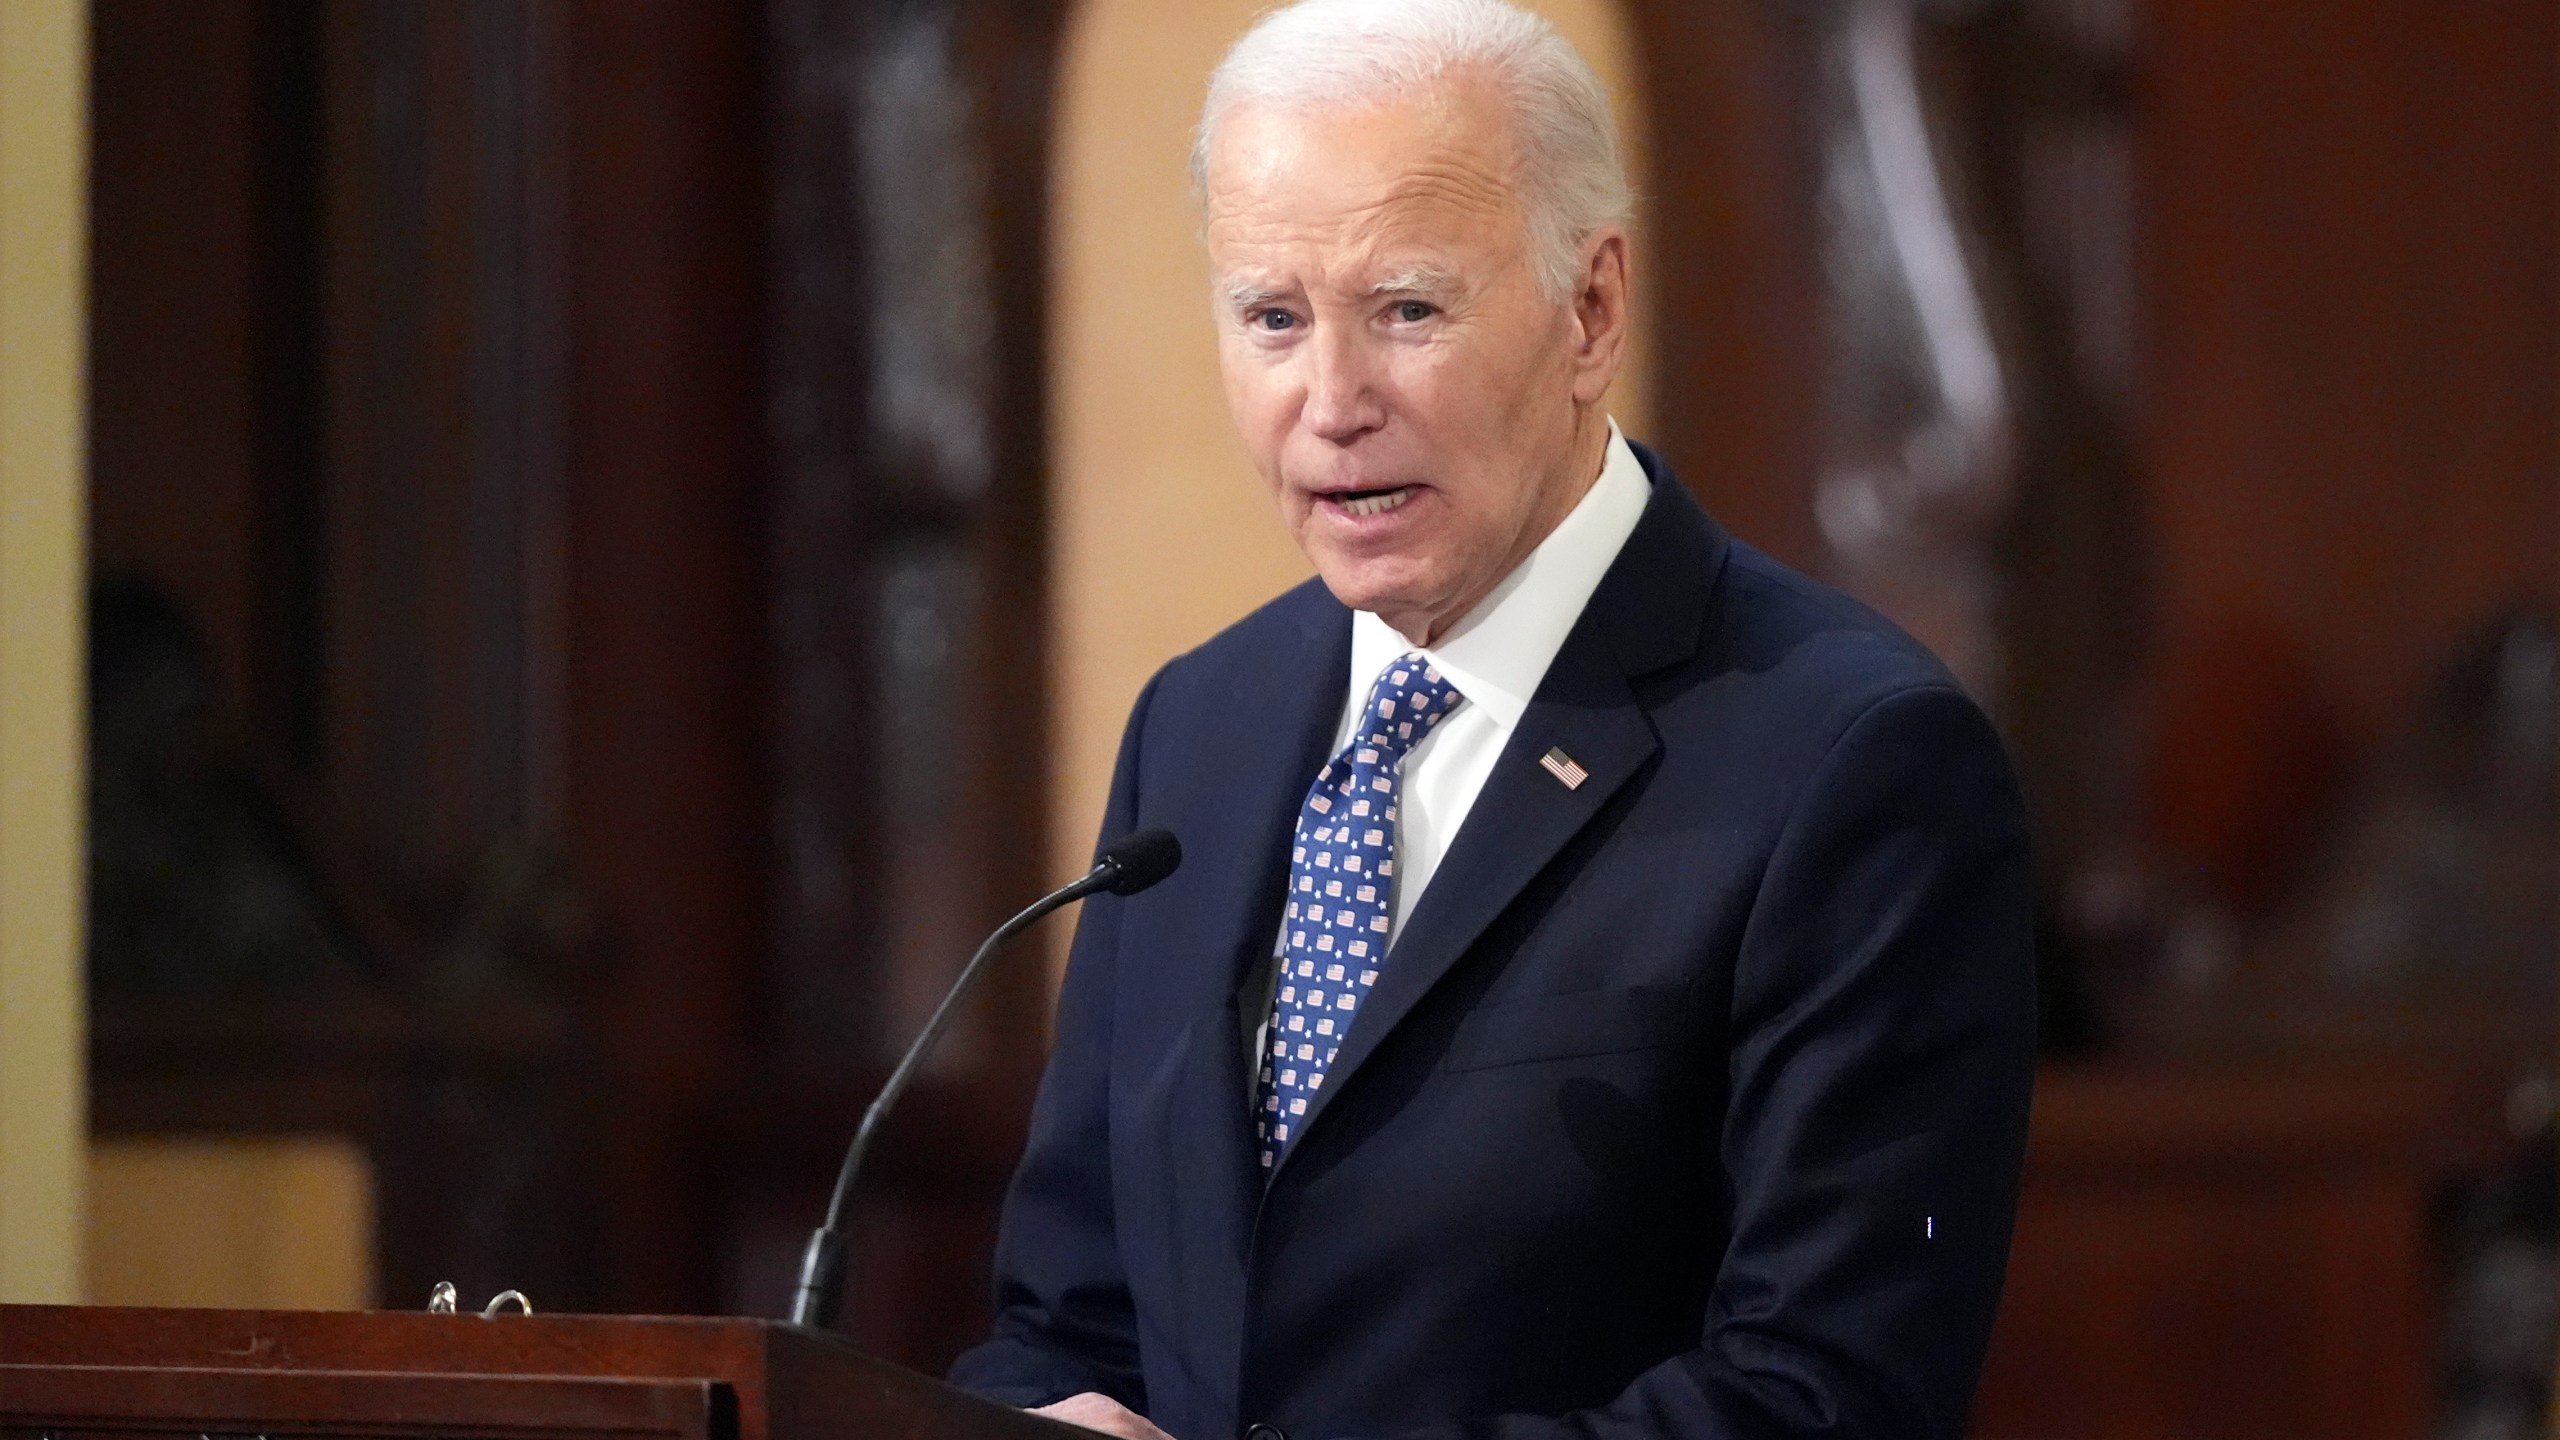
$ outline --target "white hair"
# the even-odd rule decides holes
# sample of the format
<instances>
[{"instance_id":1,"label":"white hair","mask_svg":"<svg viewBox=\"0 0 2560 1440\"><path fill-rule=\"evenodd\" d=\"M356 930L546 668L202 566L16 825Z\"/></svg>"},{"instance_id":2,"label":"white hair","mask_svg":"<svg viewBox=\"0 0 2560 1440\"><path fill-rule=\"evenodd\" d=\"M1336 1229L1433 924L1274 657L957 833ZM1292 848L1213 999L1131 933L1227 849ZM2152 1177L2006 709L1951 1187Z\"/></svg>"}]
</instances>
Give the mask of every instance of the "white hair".
<instances>
[{"instance_id":1,"label":"white hair","mask_svg":"<svg viewBox=\"0 0 2560 1440\"><path fill-rule=\"evenodd\" d=\"M1562 302L1579 290L1581 247L1596 230L1626 223L1632 204L1607 95L1583 57L1544 19L1498 0L1300 0L1267 13L1233 46L1211 76L1191 159L1193 185L1205 197L1207 159L1216 126L1236 105L1250 103L1297 110L1373 102L1427 84L1455 70L1484 75L1501 88L1512 121L1520 199L1528 230L1532 273L1545 296Z\"/></svg>"}]
</instances>

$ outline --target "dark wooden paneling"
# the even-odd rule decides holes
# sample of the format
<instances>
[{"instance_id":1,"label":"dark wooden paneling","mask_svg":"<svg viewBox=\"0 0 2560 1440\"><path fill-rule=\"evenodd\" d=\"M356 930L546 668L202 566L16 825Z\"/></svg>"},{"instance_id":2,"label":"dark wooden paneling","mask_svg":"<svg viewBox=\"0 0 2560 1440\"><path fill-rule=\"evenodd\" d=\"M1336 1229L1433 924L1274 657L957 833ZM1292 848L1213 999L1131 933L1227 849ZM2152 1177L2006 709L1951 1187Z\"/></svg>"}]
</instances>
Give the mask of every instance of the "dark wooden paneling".
<instances>
[{"instance_id":1,"label":"dark wooden paneling","mask_svg":"<svg viewBox=\"0 0 2560 1440\"><path fill-rule=\"evenodd\" d=\"M789 860L779 870L769 1030L794 1060L823 1070L893 1060L980 936L1041 888L1037 847L1013 843L1040 830L1046 764L1041 640L1046 574L1041 352L1044 207L1021 199L1044 194L1055 7L951 4L869 7L787 2L774 8L772 413L776 500L770 542L778 700L774 810ZM1001 1021L1033 1023L1037 993L1009 982L989 993ZM986 1047L978 1015L952 1037L955 1051Z\"/></svg>"},{"instance_id":2,"label":"dark wooden paneling","mask_svg":"<svg viewBox=\"0 0 2560 1440\"><path fill-rule=\"evenodd\" d=\"M612 978L599 1010L610 1075L599 1301L640 1311L707 1309L714 1294L711 1084L748 1043L744 1016L764 945L765 879L771 860L760 757L767 732L760 573L763 513L761 23L754 7L600 0L571 10L562 65L567 91L567 828L571 857L603 924L600 959Z\"/></svg>"},{"instance_id":3,"label":"dark wooden paneling","mask_svg":"<svg viewBox=\"0 0 2560 1440\"><path fill-rule=\"evenodd\" d=\"M144 575L186 607L207 641L222 692L243 699L255 646L256 394L258 217L255 211L258 29L248 0L105 0L92 11L91 273L89 522L92 568L101 575Z\"/></svg>"},{"instance_id":4,"label":"dark wooden paneling","mask_svg":"<svg viewBox=\"0 0 2560 1440\"><path fill-rule=\"evenodd\" d=\"M327 218L316 255L325 351L318 357L326 436L311 525L276 528L269 546L315 567L323 606L312 676L324 704L319 774L380 866L409 884L457 887L494 847L548 836L550 776L535 774L555 744L548 697L536 693L563 643L544 608L537 545L557 542L536 520L557 502L556 341L547 328L552 238L542 231L559 161L546 68L552 27L545 7L368 3L323 7L315 27L329 79L321 136Z\"/></svg>"},{"instance_id":5,"label":"dark wooden paneling","mask_svg":"<svg viewBox=\"0 0 2560 1440\"><path fill-rule=\"evenodd\" d=\"M1812 154L1805 105L1810 57L1800 19L1783 7L1731 0L1692 4L1637 0L1631 4L1649 113L1651 254L1640 258L1655 309L1654 440L1712 511L1741 537L1792 564L1812 568L1822 556L1812 505L1818 441L1820 334Z\"/></svg>"},{"instance_id":6,"label":"dark wooden paneling","mask_svg":"<svg viewBox=\"0 0 2560 1440\"><path fill-rule=\"evenodd\" d=\"M746 1277L795 1245L882 1061L978 934L1037 889L1043 771L1041 282L1053 5L817 6L828 44L793 50L774 9L687 4L111 3L99 6L99 555L151 574L216 634L226 716L378 991L226 996L210 1007L110 996L97 1031L101 1128L119 1133L325 1127L364 1141L381 1181L386 1299L413 1304L429 1278L528 1285L559 1305L695 1311L762 1297ZM930 1362L983 1322L983 1273L997 1179L982 1156L902 1128L859 1215L858 1319L895 1353ZM1016 1133L1036 1055L998 1038L1038 1029L1037 971L1018 967L959 1035L954 1104ZM854 923L776 945L773 903L796 898L775 826L804 799L844 839L827 880L872 889ZM872 378L956 316L959 408L901 414ZM774 353L825 433L781 430L797 496L847 519L833 530L775 508ZM801 677L840 681L850 705L821 728L780 723L777 635ZM775 156L827 223L777 246ZM777 106L767 84L778 54L837 88ZM537 1016L492 1052L470 1016ZM776 254L811 284L775 299L765 277ZM976 272L937 269L952 240L977 247ZM524 926L570 945L527 963ZM912 224L921 186L954 208ZM878 323L892 298L912 301L898 335ZM917 130L914 99L946 107Z\"/></svg>"},{"instance_id":7,"label":"dark wooden paneling","mask_svg":"<svg viewBox=\"0 0 2560 1440\"><path fill-rule=\"evenodd\" d=\"M323 606L327 465L325 232L328 76L322 0L270 0L255 7L253 220L255 225L253 457L256 503L247 556L253 576L251 635L243 713L271 763L306 775L320 764L326 721L322 705L327 627Z\"/></svg>"},{"instance_id":8,"label":"dark wooden paneling","mask_svg":"<svg viewBox=\"0 0 2560 1440\"><path fill-rule=\"evenodd\" d=\"M1973 1423L1976 1435L2070 1440L2297 1435L2384 1440L2427 1433L2434 1403L2433 1264L2426 1227L2436 1189L2456 1162L2491 1154L2498 1132L2497 1088L2458 1076L2341 1071L2188 1073L2131 1068L2050 1071L2041 1078L2022 1202L2005 1295Z\"/></svg>"},{"instance_id":9,"label":"dark wooden paneling","mask_svg":"<svg viewBox=\"0 0 2560 1440\"><path fill-rule=\"evenodd\" d=\"M2318 706L2360 747L2387 733L2460 633L2515 597L2552 601L2560 530L2553 433L2560 130L2552 61L2560 36L2547 0L2365 0L2333 5L2232 5L2213 0L2155 0L2146 9L2139 129L2149 411L2143 433L2164 639L2158 668L2175 677L2241 632L2283 648Z\"/></svg>"},{"instance_id":10,"label":"dark wooden paneling","mask_svg":"<svg viewBox=\"0 0 2560 1440\"><path fill-rule=\"evenodd\" d=\"M769 782L777 836L772 939L755 1029L763 1050L736 1093L763 1113L730 1133L725 1300L753 1312L777 1308L872 1078L896 1059L980 937L1049 884L1040 851L1046 771L1045 203L1059 4L945 0L870 6L780 0L770 10L774 501L768 546L777 715ZM1037 966L1001 966L941 1047L937 1093L910 1097L941 1123L894 1125L852 1208L847 1328L881 1353L936 1371L984 1332L996 1198L1016 1147L1034 1073L1043 1002Z\"/></svg>"}]
</instances>

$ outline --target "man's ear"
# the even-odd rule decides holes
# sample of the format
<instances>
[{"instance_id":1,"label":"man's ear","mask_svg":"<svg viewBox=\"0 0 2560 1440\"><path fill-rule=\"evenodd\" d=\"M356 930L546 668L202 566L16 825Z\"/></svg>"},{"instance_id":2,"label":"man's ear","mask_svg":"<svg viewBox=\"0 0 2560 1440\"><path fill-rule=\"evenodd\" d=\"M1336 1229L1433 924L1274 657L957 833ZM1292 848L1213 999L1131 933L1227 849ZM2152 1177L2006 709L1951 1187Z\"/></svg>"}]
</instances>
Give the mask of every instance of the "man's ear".
<instances>
[{"instance_id":1,"label":"man's ear","mask_svg":"<svg viewBox=\"0 0 2560 1440\"><path fill-rule=\"evenodd\" d=\"M1598 404L1623 362L1631 319L1629 288L1629 254L1626 238L1621 228L1608 225L1584 242L1581 282L1573 299L1575 399L1584 404Z\"/></svg>"}]
</instances>

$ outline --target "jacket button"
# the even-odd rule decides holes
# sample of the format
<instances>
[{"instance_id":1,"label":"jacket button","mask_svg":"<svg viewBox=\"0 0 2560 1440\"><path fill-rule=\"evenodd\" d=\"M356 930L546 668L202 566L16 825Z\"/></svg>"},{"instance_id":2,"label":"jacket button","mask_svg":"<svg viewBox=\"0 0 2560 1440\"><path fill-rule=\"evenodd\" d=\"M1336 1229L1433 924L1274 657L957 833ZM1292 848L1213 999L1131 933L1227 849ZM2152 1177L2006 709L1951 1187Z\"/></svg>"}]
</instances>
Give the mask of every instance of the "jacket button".
<instances>
[{"instance_id":1,"label":"jacket button","mask_svg":"<svg viewBox=\"0 0 2560 1440\"><path fill-rule=\"evenodd\" d=\"M1277 1426L1266 1423L1257 1423L1244 1430L1242 1440L1289 1440L1286 1431Z\"/></svg>"}]
</instances>

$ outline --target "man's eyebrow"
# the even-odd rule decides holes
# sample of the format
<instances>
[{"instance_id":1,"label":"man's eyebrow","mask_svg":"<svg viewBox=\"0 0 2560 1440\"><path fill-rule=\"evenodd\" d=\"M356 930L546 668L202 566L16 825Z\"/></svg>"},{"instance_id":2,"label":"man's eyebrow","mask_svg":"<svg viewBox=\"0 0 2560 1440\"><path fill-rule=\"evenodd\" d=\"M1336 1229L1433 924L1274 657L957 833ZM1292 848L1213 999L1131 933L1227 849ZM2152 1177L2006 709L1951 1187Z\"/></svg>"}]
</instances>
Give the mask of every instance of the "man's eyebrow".
<instances>
[{"instance_id":1,"label":"man's eyebrow","mask_svg":"<svg viewBox=\"0 0 2560 1440\"><path fill-rule=\"evenodd\" d=\"M1287 292L1281 288L1265 283L1240 279L1221 282L1218 287L1220 295L1231 308L1242 310L1260 307L1282 298Z\"/></svg>"},{"instance_id":2,"label":"man's eyebrow","mask_svg":"<svg viewBox=\"0 0 2560 1440\"><path fill-rule=\"evenodd\" d=\"M1412 266L1382 278L1368 287L1366 294L1371 297L1397 293L1444 293L1459 287L1455 273L1442 267L1429 265Z\"/></svg>"},{"instance_id":3,"label":"man's eyebrow","mask_svg":"<svg viewBox=\"0 0 2560 1440\"><path fill-rule=\"evenodd\" d=\"M1439 294L1460 288L1456 272L1437 265L1417 265L1383 276L1362 292L1368 298L1401 293ZM1220 282L1215 289L1229 307L1238 310L1254 309L1288 298L1296 292L1287 287L1253 280L1236 279Z\"/></svg>"}]
</instances>

